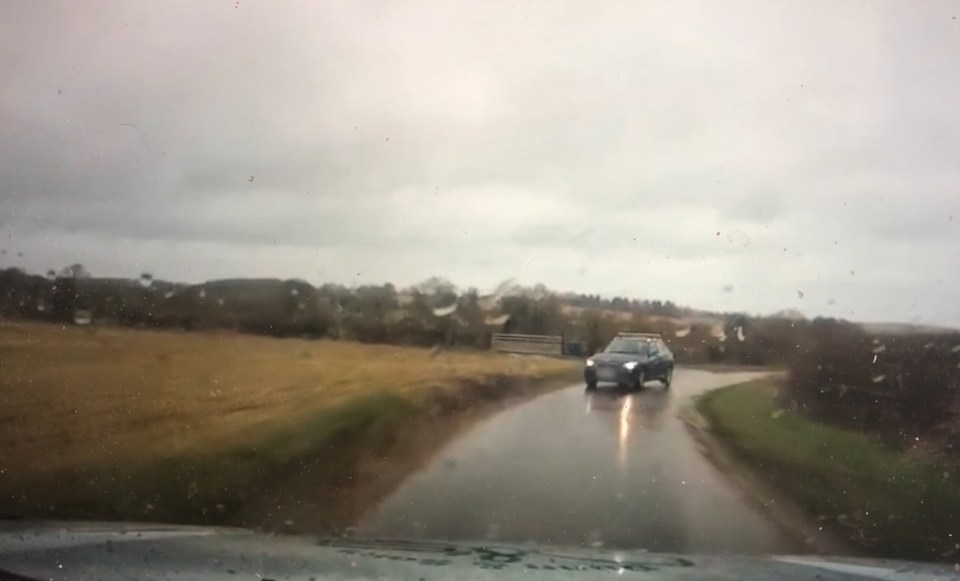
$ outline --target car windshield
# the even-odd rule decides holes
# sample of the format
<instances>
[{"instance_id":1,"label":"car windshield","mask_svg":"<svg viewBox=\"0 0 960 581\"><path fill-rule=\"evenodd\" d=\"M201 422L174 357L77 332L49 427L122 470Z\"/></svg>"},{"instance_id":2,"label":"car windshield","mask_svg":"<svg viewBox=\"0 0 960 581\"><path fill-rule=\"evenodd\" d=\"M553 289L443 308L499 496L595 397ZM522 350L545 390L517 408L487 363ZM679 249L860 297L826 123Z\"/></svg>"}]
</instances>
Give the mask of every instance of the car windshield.
<instances>
[{"instance_id":1,"label":"car windshield","mask_svg":"<svg viewBox=\"0 0 960 581\"><path fill-rule=\"evenodd\" d=\"M443 568L458 556L492 574L503 564L539 573L531 549L579 548L601 560L621 555L843 555L935 562L960 575L960 472L960 0L667 0L306 0L0 0L0 577L99 578L110 571L68 569L104 539L68 535L48 543L5 536L12 528L156 525L188 526L209 544L226 529L257 531L299 555L305 537L345 544L398 538L409 552L428 542L447 543L447 553L427 558L363 550L334 554L343 574L390 578L466 578ZM315 574L253 568L237 578L310 578ZM118 551L98 556L105 564L141 562ZM170 558L167 536L145 545ZM24 573L16 566L43 562L54 569ZM245 546L257 566L261 536ZM379 576L365 564L400 567Z\"/></svg>"},{"instance_id":2,"label":"car windshield","mask_svg":"<svg viewBox=\"0 0 960 581\"><path fill-rule=\"evenodd\" d=\"M635 339L621 338L616 338L603 350L608 353L619 353L645 355L650 353L650 345L648 341Z\"/></svg>"}]
</instances>

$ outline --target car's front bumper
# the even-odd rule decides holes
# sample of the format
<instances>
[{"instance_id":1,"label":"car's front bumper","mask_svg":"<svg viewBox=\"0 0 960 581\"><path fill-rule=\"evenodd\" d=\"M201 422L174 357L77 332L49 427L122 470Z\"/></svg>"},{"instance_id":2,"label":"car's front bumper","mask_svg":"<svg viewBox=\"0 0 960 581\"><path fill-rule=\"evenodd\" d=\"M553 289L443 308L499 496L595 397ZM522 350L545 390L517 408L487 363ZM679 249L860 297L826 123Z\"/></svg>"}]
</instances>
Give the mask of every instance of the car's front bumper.
<instances>
[{"instance_id":1,"label":"car's front bumper","mask_svg":"<svg viewBox=\"0 0 960 581\"><path fill-rule=\"evenodd\" d=\"M604 383L616 383L622 385L628 385L633 383L636 378L636 370L630 371L625 368L621 365L592 365L584 368L584 378L587 384Z\"/></svg>"}]
</instances>

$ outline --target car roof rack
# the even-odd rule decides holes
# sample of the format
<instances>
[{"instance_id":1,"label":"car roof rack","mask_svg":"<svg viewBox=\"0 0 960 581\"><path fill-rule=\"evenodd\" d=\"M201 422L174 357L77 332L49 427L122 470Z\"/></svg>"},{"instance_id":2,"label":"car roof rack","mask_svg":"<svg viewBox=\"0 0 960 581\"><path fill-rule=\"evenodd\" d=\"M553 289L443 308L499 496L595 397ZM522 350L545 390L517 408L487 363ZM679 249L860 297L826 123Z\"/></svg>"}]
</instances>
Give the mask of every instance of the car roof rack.
<instances>
[{"instance_id":1,"label":"car roof rack","mask_svg":"<svg viewBox=\"0 0 960 581\"><path fill-rule=\"evenodd\" d=\"M617 333L617 337L630 338L639 338L658 339L662 339L662 335L658 333L643 333L623 332Z\"/></svg>"}]
</instances>

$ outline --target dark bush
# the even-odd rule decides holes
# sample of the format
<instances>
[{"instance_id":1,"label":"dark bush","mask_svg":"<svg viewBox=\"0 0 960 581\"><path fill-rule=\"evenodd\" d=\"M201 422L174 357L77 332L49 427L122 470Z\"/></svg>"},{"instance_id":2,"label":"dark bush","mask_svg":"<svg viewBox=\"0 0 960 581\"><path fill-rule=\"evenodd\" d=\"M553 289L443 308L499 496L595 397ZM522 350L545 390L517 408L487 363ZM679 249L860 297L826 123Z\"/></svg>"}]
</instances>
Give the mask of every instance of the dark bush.
<instances>
[{"instance_id":1,"label":"dark bush","mask_svg":"<svg viewBox=\"0 0 960 581\"><path fill-rule=\"evenodd\" d=\"M960 392L960 352L960 335L869 335L856 325L822 321L810 327L791 366L786 397L789 405L797 406L816 418L843 426L874 431L902 439L936 428L945 422L958 420L953 410Z\"/></svg>"}]
</instances>

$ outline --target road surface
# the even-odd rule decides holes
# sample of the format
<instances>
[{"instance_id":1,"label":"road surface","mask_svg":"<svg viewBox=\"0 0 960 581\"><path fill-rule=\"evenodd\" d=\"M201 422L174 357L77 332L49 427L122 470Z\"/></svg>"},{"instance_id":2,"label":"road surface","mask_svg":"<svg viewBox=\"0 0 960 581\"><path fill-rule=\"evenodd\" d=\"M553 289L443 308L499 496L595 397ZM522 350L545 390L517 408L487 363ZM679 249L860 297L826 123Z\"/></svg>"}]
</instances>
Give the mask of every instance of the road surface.
<instances>
[{"instance_id":1,"label":"road surface","mask_svg":"<svg viewBox=\"0 0 960 581\"><path fill-rule=\"evenodd\" d=\"M425 469L413 475L359 524L356 534L363 537L475 541L530 542L556 546L601 546L611 548L639 548L661 552L763 554L788 552L798 547L742 499L742 495L701 455L676 412L690 397L714 388L755 378L755 373L717 374L699 370L677 369L672 390L664 391L656 381L639 393L624 393L611 388L588 393L579 385L546 395L495 415L442 449Z\"/></svg>"}]
</instances>

